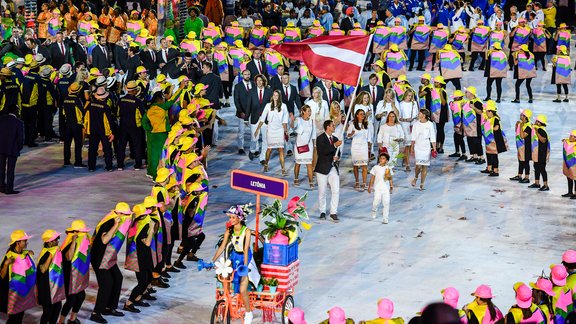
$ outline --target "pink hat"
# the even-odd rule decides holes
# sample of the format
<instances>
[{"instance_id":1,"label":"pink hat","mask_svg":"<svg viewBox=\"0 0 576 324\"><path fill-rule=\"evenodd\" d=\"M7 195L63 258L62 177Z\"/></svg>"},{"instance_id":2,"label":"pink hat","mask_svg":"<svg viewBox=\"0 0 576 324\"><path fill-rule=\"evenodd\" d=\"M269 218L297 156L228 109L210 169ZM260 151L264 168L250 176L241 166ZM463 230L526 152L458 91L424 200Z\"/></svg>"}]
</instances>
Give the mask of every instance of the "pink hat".
<instances>
[{"instance_id":1,"label":"pink hat","mask_svg":"<svg viewBox=\"0 0 576 324\"><path fill-rule=\"evenodd\" d=\"M378 312L378 317L384 319L391 319L394 311L394 305L392 301L388 299L384 298L383 298L379 300L378 305L377 314Z\"/></svg>"},{"instance_id":2,"label":"pink hat","mask_svg":"<svg viewBox=\"0 0 576 324\"><path fill-rule=\"evenodd\" d=\"M554 285L559 286L564 286L566 283L566 279L568 275L566 268L562 265L560 264L556 264L558 265L552 265L550 266L551 272L551 280Z\"/></svg>"},{"instance_id":3,"label":"pink hat","mask_svg":"<svg viewBox=\"0 0 576 324\"><path fill-rule=\"evenodd\" d=\"M494 296L492 293L491 289L489 286L485 285L479 285L473 294L470 295L475 296L481 298L493 298Z\"/></svg>"},{"instance_id":4,"label":"pink hat","mask_svg":"<svg viewBox=\"0 0 576 324\"><path fill-rule=\"evenodd\" d=\"M523 283L518 283L520 284L516 285L515 284L516 300L517 305L521 308L528 308L531 306L532 302L532 290L527 285Z\"/></svg>"},{"instance_id":5,"label":"pink hat","mask_svg":"<svg viewBox=\"0 0 576 324\"><path fill-rule=\"evenodd\" d=\"M445 303L456 309L458 309L457 307L459 298L459 294L458 290L452 287L444 288L441 292L443 296L444 303Z\"/></svg>"},{"instance_id":6,"label":"pink hat","mask_svg":"<svg viewBox=\"0 0 576 324\"><path fill-rule=\"evenodd\" d=\"M307 323L304 316L304 312L299 308L292 308L288 313L288 318L291 323L296 324L307 324Z\"/></svg>"},{"instance_id":7,"label":"pink hat","mask_svg":"<svg viewBox=\"0 0 576 324\"><path fill-rule=\"evenodd\" d=\"M345 324L346 322L346 316L344 311L342 308L335 306L337 307L334 307L328 311L329 317L329 324Z\"/></svg>"},{"instance_id":8,"label":"pink hat","mask_svg":"<svg viewBox=\"0 0 576 324\"><path fill-rule=\"evenodd\" d=\"M562 261L566 263L576 263L576 251L574 250L567 250L562 256Z\"/></svg>"},{"instance_id":9,"label":"pink hat","mask_svg":"<svg viewBox=\"0 0 576 324\"><path fill-rule=\"evenodd\" d=\"M537 283L530 283L530 285L533 289L537 289L542 291L549 295L549 296L553 296L555 295L553 291L553 286L552 282L548 279L544 278L540 278L535 282Z\"/></svg>"}]
</instances>

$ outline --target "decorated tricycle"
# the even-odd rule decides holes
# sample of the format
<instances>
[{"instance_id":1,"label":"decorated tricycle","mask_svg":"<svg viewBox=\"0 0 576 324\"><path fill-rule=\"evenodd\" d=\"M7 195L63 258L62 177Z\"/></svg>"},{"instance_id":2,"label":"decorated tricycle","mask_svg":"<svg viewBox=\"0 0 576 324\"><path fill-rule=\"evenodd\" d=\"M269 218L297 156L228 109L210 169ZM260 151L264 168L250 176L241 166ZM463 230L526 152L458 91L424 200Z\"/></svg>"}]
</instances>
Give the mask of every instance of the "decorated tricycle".
<instances>
[{"instance_id":1,"label":"decorated tricycle","mask_svg":"<svg viewBox=\"0 0 576 324\"><path fill-rule=\"evenodd\" d=\"M304 220L308 219L304 202L306 196L291 199L286 210L282 210L282 204L279 199L263 208L261 214L266 227L262 232L263 250L263 261L258 267L254 261L250 247L251 235L258 237L258 233L247 228L244 222L251 212L251 205L241 205L233 206L225 212L229 218L224 236L212 260L218 260L213 264L199 261L199 269L215 267L218 286L216 290L216 302L211 315L211 323L229 323L233 320L242 319L244 324L252 323L252 309L261 309L263 322L273 322L277 318L276 313L280 313L281 323L288 323L288 313L294 306L294 289L298 282L299 262L298 258L299 230L311 228ZM255 221L259 223L259 216L257 212ZM259 249L255 240L254 249Z\"/></svg>"}]
</instances>

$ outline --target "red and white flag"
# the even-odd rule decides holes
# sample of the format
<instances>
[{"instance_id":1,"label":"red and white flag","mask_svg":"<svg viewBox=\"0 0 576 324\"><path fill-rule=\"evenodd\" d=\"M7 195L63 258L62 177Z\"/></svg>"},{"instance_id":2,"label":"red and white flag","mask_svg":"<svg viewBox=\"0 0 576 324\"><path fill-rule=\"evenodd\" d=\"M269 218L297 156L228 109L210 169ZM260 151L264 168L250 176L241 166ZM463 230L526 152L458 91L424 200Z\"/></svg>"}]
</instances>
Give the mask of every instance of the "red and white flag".
<instances>
[{"instance_id":1,"label":"red and white flag","mask_svg":"<svg viewBox=\"0 0 576 324\"><path fill-rule=\"evenodd\" d=\"M299 42L273 45L272 48L288 58L301 61L307 66L311 74L321 78L352 86L356 86L367 56L371 40L371 36L319 36Z\"/></svg>"}]
</instances>

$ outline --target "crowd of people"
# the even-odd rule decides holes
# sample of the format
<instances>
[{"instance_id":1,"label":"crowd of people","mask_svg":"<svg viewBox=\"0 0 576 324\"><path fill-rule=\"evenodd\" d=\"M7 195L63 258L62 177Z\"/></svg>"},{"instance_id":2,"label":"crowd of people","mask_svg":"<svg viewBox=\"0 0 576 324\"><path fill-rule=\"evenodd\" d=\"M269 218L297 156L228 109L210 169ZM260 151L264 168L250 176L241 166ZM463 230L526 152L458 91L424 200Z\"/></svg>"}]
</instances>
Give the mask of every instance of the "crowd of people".
<instances>
[{"instance_id":1,"label":"crowd of people","mask_svg":"<svg viewBox=\"0 0 576 324\"><path fill-rule=\"evenodd\" d=\"M490 286L483 284L478 286L471 294L473 300L459 308L460 293L455 287L448 287L441 290L442 303L433 303L423 308L416 316L408 318L406 322L415 324L419 323L428 324L484 323L488 324L497 323L574 323L576 316L574 309L573 293L576 285L576 250L567 250L562 256L562 263L551 265L548 276L542 275L538 276L536 280L527 284L523 282L515 282L512 287L515 293L515 302L506 313L502 312L493 301L495 297ZM377 318L370 320L363 320L357 323L368 324L389 323L402 324L406 321L401 317L394 317L394 303L389 299L383 298L377 301ZM341 307L335 306L328 311L328 318L321 324L351 324L355 323L353 319L347 317L345 311ZM306 324L304 311L299 308L294 308L288 313L289 324Z\"/></svg>"}]
</instances>

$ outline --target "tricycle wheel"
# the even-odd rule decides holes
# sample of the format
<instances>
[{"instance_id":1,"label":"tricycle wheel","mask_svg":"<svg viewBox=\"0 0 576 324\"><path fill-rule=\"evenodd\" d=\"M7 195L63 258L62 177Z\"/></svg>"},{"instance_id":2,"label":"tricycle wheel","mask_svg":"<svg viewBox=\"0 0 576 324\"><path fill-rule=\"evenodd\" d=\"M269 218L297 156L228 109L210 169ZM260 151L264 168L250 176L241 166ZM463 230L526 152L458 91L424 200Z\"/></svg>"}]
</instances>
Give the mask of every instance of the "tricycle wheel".
<instances>
[{"instance_id":1,"label":"tricycle wheel","mask_svg":"<svg viewBox=\"0 0 576 324\"><path fill-rule=\"evenodd\" d=\"M292 296L290 295L286 295L283 305L282 310L282 323L284 324L288 324L288 314L291 309L294 308L294 300Z\"/></svg>"},{"instance_id":2,"label":"tricycle wheel","mask_svg":"<svg viewBox=\"0 0 576 324\"><path fill-rule=\"evenodd\" d=\"M224 300L221 300L216 303L214 307L211 315L211 319L210 323L213 324L230 324L231 320L229 310L226 309L226 304Z\"/></svg>"}]
</instances>

